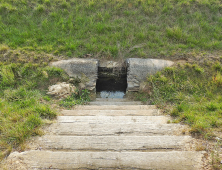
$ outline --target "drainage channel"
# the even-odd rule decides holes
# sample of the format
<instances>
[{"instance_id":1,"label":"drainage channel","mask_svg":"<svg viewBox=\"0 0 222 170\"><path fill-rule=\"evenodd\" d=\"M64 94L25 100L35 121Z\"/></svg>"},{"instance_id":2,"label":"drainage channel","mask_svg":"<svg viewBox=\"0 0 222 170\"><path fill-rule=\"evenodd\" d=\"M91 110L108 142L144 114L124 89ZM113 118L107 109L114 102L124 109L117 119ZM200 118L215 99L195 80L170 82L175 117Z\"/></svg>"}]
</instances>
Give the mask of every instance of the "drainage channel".
<instances>
[{"instance_id":1,"label":"drainage channel","mask_svg":"<svg viewBox=\"0 0 222 170\"><path fill-rule=\"evenodd\" d=\"M97 98L124 98L126 93L127 83L127 69L124 67L111 68L103 67L99 67L98 70L98 77L96 87L97 94Z\"/></svg>"}]
</instances>

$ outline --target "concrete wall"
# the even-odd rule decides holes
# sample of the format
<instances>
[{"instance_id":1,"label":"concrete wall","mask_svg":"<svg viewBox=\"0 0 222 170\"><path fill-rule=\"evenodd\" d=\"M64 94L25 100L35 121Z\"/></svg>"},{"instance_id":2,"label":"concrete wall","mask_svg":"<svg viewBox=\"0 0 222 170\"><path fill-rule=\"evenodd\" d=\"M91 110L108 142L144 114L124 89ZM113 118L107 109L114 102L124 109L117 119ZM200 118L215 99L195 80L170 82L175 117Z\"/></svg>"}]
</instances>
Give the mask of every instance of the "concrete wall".
<instances>
[{"instance_id":1,"label":"concrete wall","mask_svg":"<svg viewBox=\"0 0 222 170\"><path fill-rule=\"evenodd\" d=\"M75 78L80 78L80 79L85 81L86 82L82 82L86 85L86 89L92 90L96 91L96 82L98 78L98 67L102 68L107 67L107 69L112 69L124 67L127 67L127 91L138 91L140 87L141 82L146 81L146 77L149 75L154 74L162 69L166 67L172 66L174 62L166 60L152 59L146 59L132 58L126 59L125 63L122 64L115 62L110 61L104 62L99 63L99 60L95 59L79 59L75 58L75 59L56 61L58 62L52 62L51 65L57 67L61 68L66 71L69 76ZM114 75L117 73L113 71ZM121 71L121 69L118 70Z\"/></svg>"},{"instance_id":2,"label":"concrete wall","mask_svg":"<svg viewBox=\"0 0 222 170\"><path fill-rule=\"evenodd\" d=\"M66 71L66 73L70 76L68 77L79 78L82 80L86 87L86 89L93 90L95 90L96 85L96 81L98 77L98 65L99 61L96 59L81 59L73 58L75 59L56 61L58 62L53 62L49 65L53 66L58 67Z\"/></svg>"},{"instance_id":3,"label":"concrete wall","mask_svg":"<svg viewBox=\"0 0 222 170\"><path fill-rule=\"evenodd\" d=\"M127 68L127 91L138 91L140 86L141 82L146 81L146 77L149 75L155 74L158 71L166 67L172 66L174 62L166 60L152 59L144 59L134 58L130 58L126 60Z\"/></svg>"}]
</instances>

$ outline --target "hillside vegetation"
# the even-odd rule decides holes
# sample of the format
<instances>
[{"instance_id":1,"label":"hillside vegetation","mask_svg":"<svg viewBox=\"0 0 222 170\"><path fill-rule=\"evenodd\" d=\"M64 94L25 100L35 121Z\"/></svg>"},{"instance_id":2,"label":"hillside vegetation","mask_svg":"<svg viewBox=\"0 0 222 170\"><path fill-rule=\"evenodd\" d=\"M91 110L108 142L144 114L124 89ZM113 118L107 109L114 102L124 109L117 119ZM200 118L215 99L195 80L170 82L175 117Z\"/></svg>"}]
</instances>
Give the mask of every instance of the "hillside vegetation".
<instances>
[{"instance_id":1,"label":"hillside vegetation","mask_svg":"<svg viewBox=\"0 0 222 170\"><path fill-rule=\"evenodd\" d=\"M183 122L191 126L191 133L195 135L201 135L207 139L212 139L214 136L213 132L220 132L222 127L222 66L220 62L214 63L206 63L202 65L192 64L187 64L183 65L179 64L175 66L164 70L159 72L155 75L148 77L147 81L147 85L146 89L137 96L140 100L147 101L152 104L155 104L163 108L175 118L174 123ZM221 138L222 136L221 132L218 134Z\"/></svg>"},{"instance_id":2,"label":"hillside vegetation","mask_svg":"<svg viewBox=\"0 0 222 170\"><path fill-rule=\"evenodd\" d=\"M56 110L49 105L56 104L51 97L46 94L47 87L59 81L68 81L68 77L62 70L48 67L48 62L66 58L78 57L82 58L89 57L111 60L118 60L131 57L148 58L156 58L188 61L189 63L176 65L171 68L167 68L153 76L149 76L146 83L146 89L137 94L138 99L159 106L176 119L172 122L182 122L191 125L191 133L212 140L216 135L221 137L222 113L222 13L222 0L80 0L0 0L0 158L10 153L10 149L24 150L24 143L30 136L42 134L41 127L46 122L56 117ZM89 100L88 91L84 91L56 103L62 107L72 108L75 104L81 104ZM219 168L221 162L216 162Z\"/></svg>"},{"instance_id":3,"label":"hillside vegetation","mask_svg":"<svg viewBox=\"0 0 222 170\"><path fill-rule=\"evenodd\" d=\"M0 0L0 44L4 44L13 49L18 49L39 52L52 53L56 55L63 55L71 57L83 57L87 54L91 54L95 57L113 58L126 57L148 57L159 58L188 56L194 56L199 53L204 54L214 53L214 55L218 55L222 48L222 1L218 0L115 0L24 0Z\"/></svg>"},{"instance_id":4,"label":"hillside vegetation","mask_svg":"<svg viewBox=\"0 0 222 170\"><path fill-rule=\"evenodd\" d=\"M0 79L1 77L0 86L0 158L6 155L5 151L9 151L16 147L20 147L20 150L24 149L24 143L28 137L41 134L42 132L40 129L41 125L43 125L45 119L51 119L55 118L57 114L55 109L51 109L49 101L52 99L45 94L45 90L49 84L54 83L55 80L59 81L63 81L67 79L63 71L59 69L46 67L42 67L37 64L28 64L24 65L16 64L12 64L10 65L4 65L0 66Z\"/></svg>"},{"instance_id":5,"label":"hillside vegetation","mask_svg":"<svg viewBox=\"0 0 222 170\"><path fill-rule=\"evenodd\" d=\"M69 79L68 75L64 71L60 69L46 66L42 66L39 64L34 64L30 63L26 64L17 64L13 63L13 64L4 65L0 65L0 135L0 160L5 156L13 149L22 150L26 148L25 142L29 137L37 135L42 135L43 133L41 129L42 125L46 125L52 121L57 115L57 110L58 106L63 107L70 108L78 104L83 104L89 100L88 91L86 90L81 91L77 91L73 95L61 100L57 100L54 98L46 94L48 86L54 84L58 82L68 81Z\"/></svg>"}]
</instances>

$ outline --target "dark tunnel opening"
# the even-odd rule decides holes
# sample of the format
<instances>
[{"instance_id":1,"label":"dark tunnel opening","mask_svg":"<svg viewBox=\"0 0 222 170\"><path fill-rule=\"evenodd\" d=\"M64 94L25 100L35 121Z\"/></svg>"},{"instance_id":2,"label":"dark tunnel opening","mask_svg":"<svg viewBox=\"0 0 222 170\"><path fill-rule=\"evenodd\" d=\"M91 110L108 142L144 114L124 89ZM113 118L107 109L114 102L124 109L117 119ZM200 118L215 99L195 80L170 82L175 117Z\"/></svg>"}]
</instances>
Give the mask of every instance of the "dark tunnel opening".
<instances>
[{"instance_id":1,"label":"dark tunnel opening","mask_svg":"<svg viewBox=\"0 0 222 170\"><path fill-rule=\"evenodd\" d=\"M123 68L109 68L99 67L98 70L98 77L96 86L97 96L97 97L104 98L124 98L126 92L127 84L127 73L126 68L122 67Z\"/></svg>"}]
</instances>

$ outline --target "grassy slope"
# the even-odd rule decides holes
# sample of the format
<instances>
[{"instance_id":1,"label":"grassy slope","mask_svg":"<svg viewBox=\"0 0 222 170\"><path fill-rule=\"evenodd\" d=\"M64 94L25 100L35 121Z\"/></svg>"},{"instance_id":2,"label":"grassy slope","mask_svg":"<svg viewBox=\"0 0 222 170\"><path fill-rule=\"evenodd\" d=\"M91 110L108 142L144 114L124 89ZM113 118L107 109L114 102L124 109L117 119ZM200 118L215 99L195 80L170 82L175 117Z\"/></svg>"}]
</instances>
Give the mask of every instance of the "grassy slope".
<instances>
[{"instance_id":1,"label":"grassy slope","mask_svg":"<svg viewBox=\"0 0 222 170\"><path fill-rule=\"evenodd\" d=\"M222 66L220 62L214 63L205 63L201 65L193 64L178 65L171 68L167 68L163 71L159 72L155 75L148 77L147 82L147 86L142 93L137 96L140 99L158 105L164 109L169 109L169 105L174 107L170 110L171 116L175 117L174 122L183 122L191 126L191 133L203 135L206 138L211 138L213 134L213 130L221 131L222 119Z\"/></svg>"},{"instance_id":2,"label":"grassy slope","mask_svg":"<svg viewBox=\"0 0 222 170\"><path fill-rule=\"evenodd\" d=\"M0 44L4 44L13 49L19 49L57 54L61 54L74 57L81 57L89 53L94 55L94 57L117 58L122 57L153 57L182 56L182 54L187 54L192 55L196 53L213 53L217 54L222 48L222 36L221 32L222 22L222 2L218 0L134 0L84 0L80 1L76 0L0 0Z\"/></svg>"},{"instance_id":3,"label":"grassy slope","mask_svg":"<svg viewBox=\"0 0 222 170\"><path fill-rule=\"evenodd\" d=\"M175 117L175 122L181 121L191 125L193 133L199 133L208 138L212 135L212 129L220 130L222 122L221 88L222 80L221 76L222 72L220 59L222 46L222 2L218 0L104 0L27 0L0 0L0 108L0 149L18 146L29 136L39 134L39 128L43 123L42 119L55 117L55 113L45 103L49 98L45 95L44 91L53 76L47 78L51 71L44 68L48 62L57 59L55 56L74 57L83 57L87 54L91 54L95 57L109 59L117 59L126 57L157 58L168 58L175 59L200 56L212 54L218 58L218 64L205 62L200 65L194 65L176 66L171 69L167 69L149 78L147 84L148 90L143 91L138 97L142 100L148 100L165 108L168 104L172 106L171 115ZM59 103L63 106L70 107L76 104L71 97ZM39 63L40 65L29 66L21 64L11 65L11 63ZM53 78L61 78L61 74L55 74ZM33 70L30 74L26 74L27 70ZM45 85L38 84L45 81ZM54 74L59 72L55 69Z\"/></svg>"},{"instance_id":4,"label":"grassy slope","mask_svg":"<svg viewBox=\"0 0 222 170\"><path fill-rule=\"evenodd\" d=\"M47 101L51 99L45 95L46 89L49 84L54 83L55 80L59 81L66 80L66 77L63 71L59 69L46 67L42 67L37 64L27 64L23 65L19 64L11 64L9 65L1 65L0 68L0 134L0 159L3 155L4 151L8 149L18 147L22 145L28 137L35 135L41 134L41 130L39 129L44 123L43 119L52 119L56 117L56 111L52 109Z\"/></svg>"},{"instance_id":5,"label":"grassy slope","mask_svg":"<svg viewBox=\"0 0 222 170\"><path fill-rule=\"evenodd\" d=\"M211 147L204 147L200 143L201 150L211 151L212 167L213 169L218 170L222 169L220 154L221 154L220 148L222 147L222 108L222 64L220 61L214 62L208 60L200 64L178 64L173 67L164 69L156 74L148 77L146 83L146 87L137 94L137 99L154 104L163 109L166 113L171 115L174 119L171 123L177 123L179 122L187 124L191 127L190 131L193 136L206 140L211 140Z\"/></svg>"},{"instance_id":6,"label":"grassy slope","mask_svg":"<svg viewBox=\"0 0 222 170\"><path fill-rule=\"evenodd\" d=\"M40 129L43 124L44 126L45 119L51 119L55 118L57 114L55 109L51 108L50 104L58 104L62 107L70 108L77 104L83 104L87 101L89 101L88 91L84 90L57 102L56 100L52 100L50 96L46 95L47 87L58 82L65 81L69 80L69 78L63 70L56 68L45 66L41 66L41 64L34 64L30 63L22 64L18 63L18 64L13 63L13 64L4 65L0 65L0 134L0 159L5 156L4 154L5 150L9 150L15 148L22 150L26 146L22 144L31 136L39 135L42 133Z\"/></svg>"}]
</instances>

